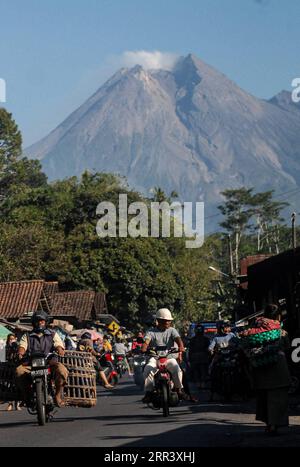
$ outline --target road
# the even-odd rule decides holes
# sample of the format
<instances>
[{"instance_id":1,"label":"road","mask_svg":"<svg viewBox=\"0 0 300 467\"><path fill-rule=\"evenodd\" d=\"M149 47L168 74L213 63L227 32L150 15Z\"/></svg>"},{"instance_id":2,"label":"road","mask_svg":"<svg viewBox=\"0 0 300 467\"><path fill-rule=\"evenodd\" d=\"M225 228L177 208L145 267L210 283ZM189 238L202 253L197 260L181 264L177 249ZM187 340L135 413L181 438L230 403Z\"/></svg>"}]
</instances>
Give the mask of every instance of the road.
<instances>
[{"instance_id":1,"label":"road","mask_svg":"<svg viewBox=\"0 0 300 467\"><path fill-rule=\"evenodd\" d=\"M185 403L173 410L170 419L164 419L160 413L151 410L141 403L142 394L128 377L114 391L108 392L100 387L97 407L90 409L65 408L58 411L53 421L45 427L38 427L35 418L29 415L26 410L19 412L6 412L4 405L0 406L0 446L18 447L22 446L41 447L54 447L58 446L73 447L163 447L176 448L181 447L266 446L300 446L300 409L292 404L291 409L290 427L280 437L270 438L264 433L263 425L255 421L253 402L246 403L235 402L231 404L224 404L220 402L208 403L208 394L204 393L197 404Z\"/></svg>"}]
</instances>

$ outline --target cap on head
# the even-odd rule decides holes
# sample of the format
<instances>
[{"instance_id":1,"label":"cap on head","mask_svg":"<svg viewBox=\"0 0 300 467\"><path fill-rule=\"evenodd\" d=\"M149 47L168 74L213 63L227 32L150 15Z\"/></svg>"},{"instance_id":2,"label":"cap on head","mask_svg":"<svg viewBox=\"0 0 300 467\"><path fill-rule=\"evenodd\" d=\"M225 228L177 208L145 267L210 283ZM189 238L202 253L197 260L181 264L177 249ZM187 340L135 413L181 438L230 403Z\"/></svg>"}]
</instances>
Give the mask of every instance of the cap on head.
<instances>
[{"instance_id":1,"label":"cap on head","mask_svg":"<svg viewBox=\"0 0 300 467\"><path fill-rule=\"evenodd\" d=\"M156 314L156 319L159 320L173 321L173 318L171 313L169 309L165 308L163 308L159 310L158 311Z\"/></svg>"}]
</instances>

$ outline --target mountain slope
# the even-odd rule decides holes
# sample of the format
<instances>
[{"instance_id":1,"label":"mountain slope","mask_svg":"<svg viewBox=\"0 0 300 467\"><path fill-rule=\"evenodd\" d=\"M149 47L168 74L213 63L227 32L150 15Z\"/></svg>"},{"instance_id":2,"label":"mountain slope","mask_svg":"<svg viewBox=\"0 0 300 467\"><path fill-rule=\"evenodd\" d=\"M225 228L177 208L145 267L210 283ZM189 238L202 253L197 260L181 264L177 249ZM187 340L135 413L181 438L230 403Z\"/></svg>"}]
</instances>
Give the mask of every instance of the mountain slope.
<instances>
[{"instance_id":1,"label":"mountain slope","mask_svg":"<svg viewBox=\"0 0 300 467\"><path fill-rule=\"evenodd\" d=\"M278 193L300 187L300 115L299 106L292 103L287 93L283 92L269 101L257 99L244 91L226 77L194 56L190 55L180 59L172 71L156 70L145 70L140 66L120 70L85 103L48 136L28 149L26 153L41 160L45 171L51 179L81 174L85 169L118 173L127 177L130 184L137 189L147 193L152 186L161 186L168 192L176 190L184 201L205 200L208 215L214 214L216 206L221 202L220 192L228 187L253 186L258 190L276 189Z\"/></svg>"}]
</instances>

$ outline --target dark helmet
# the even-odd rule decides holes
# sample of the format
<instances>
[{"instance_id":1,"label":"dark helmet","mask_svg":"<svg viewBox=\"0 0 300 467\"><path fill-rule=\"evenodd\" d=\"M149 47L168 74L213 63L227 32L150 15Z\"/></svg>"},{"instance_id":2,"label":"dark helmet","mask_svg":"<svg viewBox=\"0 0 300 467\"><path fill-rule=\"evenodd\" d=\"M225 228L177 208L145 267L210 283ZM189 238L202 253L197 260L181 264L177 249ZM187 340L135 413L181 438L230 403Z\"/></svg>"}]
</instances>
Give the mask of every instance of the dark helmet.
<instances>
[{"instance_id":1,"label":"dark helmet","mask_svg":"<svg viewBox=\"0 0 300 467\"><path fill-rule=\"evenodd\" d=\"M81 339L86 339L90 340L92 339L92 335L88 332L84 332L86 333L82 334Z\"/></svg>"},{"instance_id":2,"label":"dark helmet","mask_svg":"<svg viewBox=\"0 0 300 467\"><path fill-rule=\"evenodd\" d=\"M223 325L224 329L227 328L231 328L232 326L229 320L224 320Z\"/></svg>"},{"instance_id":3,"label":"dark helmet","mask_svg":"<svg viewBox=\"0 0 300 467\"><path fill-rule=\"evenodd\" d=\"M31 320L33 326L35 326L39 323L38 322L43 320L47 322L45 323L48 324L49 322L49 316L46 312L42 311L38 311L33 314Z\"/></svg>"},{"instance_id":4,"label":"dark helmet","mask_svg":"<svg viewBox=\"0 0 300 467\"><path fill-rule=\"evenodd\" d=\"M203 325L201 324L197 324L195 327L195 333L203 333L205 329Z\"/></svg>"}]
</instances>

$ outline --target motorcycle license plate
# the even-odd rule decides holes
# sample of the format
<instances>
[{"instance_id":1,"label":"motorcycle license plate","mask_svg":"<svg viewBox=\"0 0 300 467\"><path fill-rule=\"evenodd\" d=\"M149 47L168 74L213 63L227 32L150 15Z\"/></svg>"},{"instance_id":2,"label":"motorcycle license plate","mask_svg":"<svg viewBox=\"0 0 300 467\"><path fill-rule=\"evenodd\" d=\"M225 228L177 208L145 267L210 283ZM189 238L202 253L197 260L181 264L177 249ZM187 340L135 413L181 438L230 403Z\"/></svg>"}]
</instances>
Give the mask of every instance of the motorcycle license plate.
<instances>
[{"instance_id":1,"label":"motorcycle license plate","mask_svg":"<svg viewBox=\"0 0 300 467\"><path fill-rule=\"evenodd\" d=\"M42 369L38 370L35 370L31 371L31 376L33 377L40 376L44 376L48 375L48 370L46 369Z\"/></svg>"}]
</instances>

